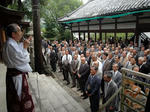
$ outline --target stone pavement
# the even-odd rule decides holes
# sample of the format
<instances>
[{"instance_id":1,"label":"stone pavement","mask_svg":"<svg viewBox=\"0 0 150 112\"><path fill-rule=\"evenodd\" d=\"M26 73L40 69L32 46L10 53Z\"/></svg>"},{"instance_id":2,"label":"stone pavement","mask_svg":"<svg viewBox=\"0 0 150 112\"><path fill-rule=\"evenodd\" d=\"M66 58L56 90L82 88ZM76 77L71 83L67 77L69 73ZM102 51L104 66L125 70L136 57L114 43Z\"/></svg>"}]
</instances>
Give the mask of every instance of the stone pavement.
<instances>
[{"instance_id":1,"label":"stone pavement","mask_svg":"<svg viewBox=\"0 0 150 112\"><path fill-rule=\"evenodd\" d=\"M30 73L29 75L29 79L28 79L30 87L31 93L32 91L33 100L35 104L36 109L35 112L86 112L84 108L71 96L67 93L67 91L60 86L52 77L43 75L40 75L36 73Z\"/></svg>"},{"instance_id":2,"label":"stone pavement","mask_svg":"<svg viewBox=\"0 0 150 112\"><path fill-rule=\"evenodd\" d=\"M57 79L55 77L55 81L52 77L48 77L44 75L40 75L36 73L29 73L29 77L28 80L30 89L35 106L35 112L87 112L87 111L80 102L79 98L74 99L70 94L71 93L67 91L56 82ZM5 79L6 69L5 65L1 64L0 65L0 102L0 112L7 112L6 109L6 90ZM75 96L77 95L72 95ZM79 101L76 101L77 100Z\"/></svg>"},{"instance_id":3,"label":"stone pavement","mask_svg":"<svg viewBox=\"0 0 150 112\"><path fill-rule=\"evenodd\" d=\"M6 86L5 82L6 70L6 66L5 65L0 63L0 112L6 112Z\"/></svg>"},{"instance_id":4,"label":"stone pavement","mask_svg":"<svg viewBox=\"0 0 150 112\"><path fill-rule=\"evenodd\" d=\"M79 91L78 92L76 87L72 88L71 89L72 83L71 85L72 81L71 77L69 77L70 79L70 83L71 81L70 85L66 85L66 81L63 81L63 77L62 72L56 72L54 73L53 71L53 75L57 78L54 78L61 87L66 90L69 94L70 95L86 110L86 112L92 112L90 110L90 106L89 99L88 98L83 100L80 96L83 94Z\"/></svg>"}]
</instances>

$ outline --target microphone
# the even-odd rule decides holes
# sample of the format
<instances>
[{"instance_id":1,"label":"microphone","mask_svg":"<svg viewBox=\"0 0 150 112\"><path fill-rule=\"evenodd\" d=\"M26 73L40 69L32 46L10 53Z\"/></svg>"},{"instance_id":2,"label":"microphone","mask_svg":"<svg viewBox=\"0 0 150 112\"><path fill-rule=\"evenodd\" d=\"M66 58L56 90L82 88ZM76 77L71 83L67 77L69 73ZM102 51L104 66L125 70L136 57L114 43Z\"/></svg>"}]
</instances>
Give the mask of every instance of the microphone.
<instances>
[{"instance_id":1,"label":"microphone","mask_svg":"<svg viewBox=\"0 0 150 112\"><path fill-rule=\"evenodd\" d=\"M23 37L22 40L23 41L25 41L27 39Z\"/></svg>"}]
</instances>

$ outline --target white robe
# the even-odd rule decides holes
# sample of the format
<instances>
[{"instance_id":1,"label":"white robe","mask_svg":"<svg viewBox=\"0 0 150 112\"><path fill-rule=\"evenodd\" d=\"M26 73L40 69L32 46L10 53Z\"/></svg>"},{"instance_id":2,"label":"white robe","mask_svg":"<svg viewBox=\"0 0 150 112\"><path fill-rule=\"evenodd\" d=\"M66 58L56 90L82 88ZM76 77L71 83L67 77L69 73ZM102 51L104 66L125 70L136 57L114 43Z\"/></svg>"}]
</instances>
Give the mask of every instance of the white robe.
<instances>
[{"instance_id":1,"label":"white robe","mask_svg":"<svg viewBox=\"0 0 150 112\"><path fill-rule=\"evenodd\" d=\"M3 48L3 58L5 65L6 63L7 68L14 68L23 72L31 72L32 70L32 69L29 64L30 61L29 54L26 49L23 48L23 43L17 43L14 39L10 38L9 37ZM19 75L15 76L14 75L13 80L14 84L18 95L21 100L22 83L22 74Z\"/></svg>"}]
</instances>

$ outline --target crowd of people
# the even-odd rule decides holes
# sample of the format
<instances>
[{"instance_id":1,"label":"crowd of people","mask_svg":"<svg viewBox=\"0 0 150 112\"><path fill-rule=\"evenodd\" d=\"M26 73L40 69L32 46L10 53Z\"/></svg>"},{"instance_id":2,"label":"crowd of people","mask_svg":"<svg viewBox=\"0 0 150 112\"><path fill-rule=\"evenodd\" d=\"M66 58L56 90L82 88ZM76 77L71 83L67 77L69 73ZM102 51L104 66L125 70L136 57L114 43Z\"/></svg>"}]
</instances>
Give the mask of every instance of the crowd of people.
<instances>
[{"instance_id":1,"label":"crowd of people","mask_svg":"<svg viewBox=\"0 0 150 112\"><path fill-rule=\"evenodd\" d=\"M51 66L54 73L59 69L59 72L62 72L63 78L67 85L69 85L71 81L72 88L77 87L80 92L84 93L80 96L85 100L89 96L91 111L93 112L97 112L99 108L100 97L102 99L102 103L106 103L111 96L118 90L121 85L122 81L131 89L125 89L125 94L135 98L135 99L139 100L146 105L146 98L139 93L148 95L149 89L145 86L133 82L128 80L122 80L122 75L121 68L126 68L134 71L143 73L148 74L150 73L150 48L145 48L144 46L138 47L136 43L134 44L131 40L130 44L126 45L123 43L114 44L107 42L109 43L104 44L100 42L96 42L88 41L90 42L80 41L77 40L68 42L64 40L60 42L56 41L50 42L42 40L43 49L43 53L47 61ZM119 97L115 97L110 104L106 106L106 112L112 112L119 111L120 95L117 96ZM136 110L140 110L140 112L144 112L143 107L137 104L131 102L130 99L125 99L126 103L132 107ZM143 82L150 83L150 81L141 77L135 76L129 73L125 74L129 77ZM131 111L133 110L127 109L125 111Z\"/></svg>"}]
</instances>

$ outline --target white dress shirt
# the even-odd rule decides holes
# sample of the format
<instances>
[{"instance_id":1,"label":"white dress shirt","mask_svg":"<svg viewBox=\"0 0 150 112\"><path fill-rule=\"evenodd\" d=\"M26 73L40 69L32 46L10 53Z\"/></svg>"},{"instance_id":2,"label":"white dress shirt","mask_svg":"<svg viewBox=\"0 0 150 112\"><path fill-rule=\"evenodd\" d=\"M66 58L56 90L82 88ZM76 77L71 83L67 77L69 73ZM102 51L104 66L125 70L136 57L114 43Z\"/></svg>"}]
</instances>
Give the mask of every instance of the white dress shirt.
<instances>
[{"instance_id":1,"label":"white dress shirt","mask_svg":"<svg viewBox=\"0 0 150 112\"><path fill-rule=\"evenodd\" d=\"M68 53L68 58L69 64L71 64L72 58L73 57L69 54ZM65 54L62 58L62 62L63 64L66 59L67 61L67 59Z\"/></svg>"}]
</instances>

